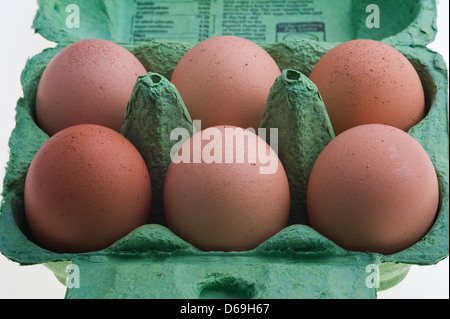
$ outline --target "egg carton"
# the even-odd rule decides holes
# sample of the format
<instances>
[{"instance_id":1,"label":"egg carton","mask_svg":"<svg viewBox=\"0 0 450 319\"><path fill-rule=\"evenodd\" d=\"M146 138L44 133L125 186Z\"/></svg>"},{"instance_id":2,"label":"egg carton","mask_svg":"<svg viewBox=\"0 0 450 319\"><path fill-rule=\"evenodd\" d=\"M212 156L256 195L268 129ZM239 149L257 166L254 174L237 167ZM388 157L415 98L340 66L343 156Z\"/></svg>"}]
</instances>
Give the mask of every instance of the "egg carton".
<instances>
[{"instance_id":1,"label":"egg carton","mask_svg":"<svg viewBox=\"0 0 450 319\"><path fill-rule=\"evenodd\" d=\"M145 39L146 33L133 28L133 19L138 19L139 1L74 1L50 0L41 2L33 26L42 35L59 44L31 58L27 63L21 77L23 93L16 106L16 125L10 137L10 156L4 180L0 216L0 251L8 258L23 265L43 264L52 270L60 281L67 286L66 298L352 298L376 298L377 291L393 287L406 276L411 265L432 265L447 257L449 252L449 120L447 68L442 57L425 46L434 39L436 8L434 0L394 1L339 1L339 6L328 9L317 0L315 10L336 10L352 21L354 28L343 35L326 34L327 39L300 39L294 37L304 29L294 23L289 28L278 21L273 22L279 32L260 44L274 59L283 71L271 89L261 126L270 128L276 125L279 130L279 155L289 179L292 195L290 225L252 250L239 252L200 251L174 234L166 227L162 203L162 187L166 170L170 161L170 150L175 142L169 139L171 129L179 127L192 128L192 120L178 92L169 80L177 61L201 38L188 41L181 33L170 39ZM315 160L322 149L334 136L325 108L316 87L308 78L313 67L326 52L340 43L353 38L371 38L391 44L409 59L420 76L425 91L427 116L408 132L426 149L437 171L440 191L439 211L434 225L423 239L405 250L389 255L367 252L354 252L343 249L308 226L305 202L306 183ZM24 211L23 193L26 174L34 154L49 137L35 123L35 98L39 80L46 66L55 54L71 42L93 37L111 40L121 44L132 52L150 72L138 79L129 102L121 132L137 147L146 161L151 175L153 196L151 220L103 250L84 253L55 253L41 248L32 242ZM366 9L369 4L377 4L388 27L368 29L366 25ZM79 7L82 27L76 28L77 19L67 20L70 12L75 12ZM313 36L321 36L321 27L316 27ZM325 21L333 27L339 27L339 22ZM214 1L211 5L224 5L224 1ZM294 41L289 39L293 29ZM67 22L76 27L67 28Z\"/></svg>"}]
</instances>

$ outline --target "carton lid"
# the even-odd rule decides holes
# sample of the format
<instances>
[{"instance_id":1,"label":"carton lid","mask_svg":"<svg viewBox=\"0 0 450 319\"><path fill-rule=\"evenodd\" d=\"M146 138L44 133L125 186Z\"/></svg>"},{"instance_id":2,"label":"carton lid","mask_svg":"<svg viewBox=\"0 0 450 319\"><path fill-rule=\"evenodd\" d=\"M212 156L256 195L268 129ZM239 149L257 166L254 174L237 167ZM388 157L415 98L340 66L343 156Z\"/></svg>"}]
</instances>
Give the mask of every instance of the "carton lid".
<instances>
[{"instance_id":1,"label":"carton lid","mask_svg":"<svg viewBox=\"0 0 450 319\"><path fill-rule=\"evenodd\" d=\"M124 44L137 44L157 40L197 43L207 38L220 35L235 35L257 42L279 42L291 40L306 39L329 42L343 42L357 38L366 38L383 41L393 45L425 45L433 41L437 32L436 21L437 12L435 0L407 0L401 1L379 0L335 0L331 6L329 0L313 0L309 1L289 0L246 0L242 1L230 0L198 0L186 2L159 0L150 1L140 0L93 0L89 1L71 0L38 0L39 8L32 27L48 40L63 44L87 38L101 38Z\"/></svg>"}]
</instances>

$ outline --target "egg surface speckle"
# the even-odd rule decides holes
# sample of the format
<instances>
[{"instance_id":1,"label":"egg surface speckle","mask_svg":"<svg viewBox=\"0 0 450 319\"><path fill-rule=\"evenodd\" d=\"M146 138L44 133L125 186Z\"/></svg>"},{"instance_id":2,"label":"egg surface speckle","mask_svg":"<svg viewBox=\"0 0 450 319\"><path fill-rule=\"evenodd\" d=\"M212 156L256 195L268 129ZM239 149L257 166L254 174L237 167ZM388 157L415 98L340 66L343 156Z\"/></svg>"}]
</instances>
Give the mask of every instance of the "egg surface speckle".
<instances>
[{"instance_id":1,"label":"egg surface speckle","mask_svg":"<svg viewBox=\"0 0 450 319\"><path fill-rule=\"evenodd\" d=\"M233 146L226 141L234 134L232 130L245 130L230 126L217 126L208 128L196 134L184 143L177 155L185 157L184 161L170 163L164 186L164 207L168 226L174 233L201 250L208 251L238 251L251 250L287 226L290 206L290 198L288 181L283 167L276 154L264 140L246 130L252 142L240 143L237 138ZM263 158L258 155L258 150L268 155ZM272 165L273 169L266 171L261 169ZM186 155L188 148L193 151ZM201 154L201 158L194 159Z\"/></svg>"},{"instance_id":2,"label":"egg surface speckle","mask_svg":"<svg viewBox=\"0 0 450 319\"><path fill-rule=\"evenodd\" d=\"M34 241L43 248L56 252L86 252L105 248L131 231L147 222L151 206L151 187L149 174L143 158L132 144L116 131L102 126L86 124L74 126L61 130L44 143L33 159L26 177L24 198L27 221Z\"/></svg>"},{"instance_id":3,"label":"egg surface speckle","mask_svg":"<svg viewBox=\"0 0 450 319\"><path fill-rule=\"evenodd\" d=\"M376 123L390 125L406 131L423 119L425 112L425 98L423 88L418 74L407 58L396 49L379 41L361 39L345 42L335 47L326 53L317 63L310 75L311 81L316 84L323 99L336 135L352 127L364 124Z\"/></svg>"},{"instance_id":4,"label":"egg surface speckle","mask_svg":"<svg viewBox=\"0 0 450 319\"><path fill-rule=\"evenodd\" d=\"M258 128L260 123L270 89L281 72L278 66L271 56L258 45L248 40L233 36L218 36L203 41L196 45L185 54L175 67L171 80L179 92L193 120L201 120L204 128L220 125L233 125L246 128Z\"/></svg>"},{"instance_id":5,"label":"egg surface speckle","mask_svg":"<svg viewBox=\"0 0 450 319\"><path fill-rule=\"evenodd\" d=\"M439 189L437 176L433 165L427 153L415 139L405 132L390 126L379 124L368 124L352 128L340 134L327 145L317 159L310 176L307 192L307 207L311 226L325 236L348 250L377 252L384 254L391 254L407 248L421 239L429 231L435 219L439 202Z\"/></svg>"},{"instance_id":6,"label":"egg surface speckle","mask_svg":"<svg viewBox=\"0 0 450 319\"><path fill-rule=\"evenodd\" d=\"M50 136L67 127L79 124L99 124L113 129L119 132L121 127L127 104L138 76L148 73L138 59L122 46L110 41L98 39L87 39L70 44L54 56L45 69L39 83L36 98L36 113L38 125Z\"/></svg>"}]
</instances>

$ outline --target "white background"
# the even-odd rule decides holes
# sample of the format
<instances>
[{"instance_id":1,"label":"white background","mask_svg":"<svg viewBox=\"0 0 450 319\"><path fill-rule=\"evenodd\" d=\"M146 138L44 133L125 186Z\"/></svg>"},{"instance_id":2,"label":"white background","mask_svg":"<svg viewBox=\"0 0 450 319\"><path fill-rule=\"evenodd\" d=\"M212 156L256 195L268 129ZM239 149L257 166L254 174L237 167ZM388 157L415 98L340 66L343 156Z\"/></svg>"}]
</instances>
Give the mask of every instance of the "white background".
<instances>
[{"instance_id":1,"label":"white background","mask_svg":"<svg viewBox=\"0 0 450 319\"><path fill-rule=\"evenodd\" d=\"M1 1L0 14L0 36L2 43L0 66L0 184L3 180L5 167L9 157L8 141L11 131L14 127L15 106L18 98L22 96L20 81L20 74L24 67L27 59L39 53L44 49L55 45L34 32L31 27L34 16L37 10L37 3L33 0ZM65 287L57 281L52 272L42 265L28 266L21 266L8 260L0 253L0 298L63 298L65 293ZM405 280L398 285L388 290L378 294L378 298L444 298L449 299L449 257L435 266L413 266ZM428 47L442 54L449 66L449 26L448 22L449 0L439 0L438 5L438 32L436 40Z\"/></svg>"}]
</instances>

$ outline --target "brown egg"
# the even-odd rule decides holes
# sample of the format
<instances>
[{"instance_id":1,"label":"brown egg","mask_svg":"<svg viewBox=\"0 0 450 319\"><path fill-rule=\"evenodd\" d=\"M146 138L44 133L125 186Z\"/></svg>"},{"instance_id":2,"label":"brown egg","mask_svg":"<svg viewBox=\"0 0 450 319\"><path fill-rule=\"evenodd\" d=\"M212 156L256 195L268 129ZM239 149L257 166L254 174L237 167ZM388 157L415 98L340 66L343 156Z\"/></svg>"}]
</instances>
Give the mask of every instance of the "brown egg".
<instances>
[{"instance_id":1,"label":"brown egg","mask_svg":"<svg viewBox=\"0 0 450 319\"><path fill-rule=\"evenodd\" d=\"M138 227L146 223L149 217L151 202L151 187L149 174L143 159L137 150L130 142L117 132L108 128L96 125L76 125L63 130L52 136L37 152L30 165L26 179L24 196L26 216L32 235L32 240L42 247L55 252L86 252L105 248Z\"/></svg>"},{"instance_id":2,"label":"brown egg","mask_svg":"<svg viewBox=\"0 0 450 319\"><path fill-rule=\"evenodd\" d=\"M336 135L352 127L359 125L373 123L387 124L406 131L423 119L425 112L425 101L423 88L418 74L408 59L393 47L378 41L370 40L352 40L339 45L327 52L318 62L310 74L310 80L316 84L323 99L331 120Z\"/></svg>"},{"instance_id":3,"label":"brown egg","mask_svg":"<svg viewBox=\"0 0 450 319\"><path fill-rule=\"evenodd\" d=\"M340 134L327 145L318 158L311 173L307 192L307 203L309 219L312 227L342 247L353 251L368 251L386 254L391 254L407 248L419 241L429 230L435 220L439 201L439 190L437 176L432 163L426 152L416 140L405 132L390 126L379 124L367 124L350 129Z\"/></svg>"},{"instance_id":4,"label":"brown egg","mask_svg":"<svg viewBox=\"0 0 450 319\"><path fill-rule=\"evenodd\" d=\"M42 74L38 87L36 99L36 113L38 125L50 136L67 127L79 124L99 124L120 131L127 104L138 76L147 73L141 62L122 46L110 41L98 39L87 39L70 44L54 56Z\"/></svg>"},{"instance_id":5,"label":"brown egg","mask_svg":"<svg viewBox=\"0 0 450 319\"><path fill-rule=\"evenodd\" d=\"M183 56L174 70L171 81L178 90L193 120L202 120L202 127L206 128L218 125L232 125L247 128L257 128L260 123L270 89L276 79L281 73L280 69L270 55L258 45L248 40L233 36L218 36L206 40L196 45Z\"/></svg>"},{"instance_id":6,"label":"brown egg","mask_svg":"<svg viewBox=\"0 0 450 319\"><path fill-rule=\"evenodd\" d=\"M242 251L252 249L284 228L287 224L290 206L289 186L285 171L274 150L262 139L248 130L230 126L217 126L200 131L184 143L173 159L166 176L164 188L164 205L167 222L170 229L183 239L204 251ZM248 135L248 140L244 144L243 131Z\"/></svg>"}]
</instances>

